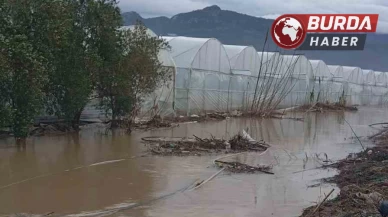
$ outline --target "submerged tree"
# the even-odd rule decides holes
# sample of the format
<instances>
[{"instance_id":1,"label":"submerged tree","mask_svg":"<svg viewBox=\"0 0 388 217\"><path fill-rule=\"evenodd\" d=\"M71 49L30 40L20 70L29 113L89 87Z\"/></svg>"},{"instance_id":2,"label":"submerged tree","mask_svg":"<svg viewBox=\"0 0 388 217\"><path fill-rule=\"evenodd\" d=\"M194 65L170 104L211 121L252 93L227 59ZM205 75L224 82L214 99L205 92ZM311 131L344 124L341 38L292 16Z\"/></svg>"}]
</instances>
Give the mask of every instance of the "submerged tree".
<instances>
[{"instance_id":1,"label":"submerged tree","mask_svg":"<svg viewBox=\"0 0 388 217\"><path fill-rule=\"evenodd\" d=\"M34 118L46 111L55 115L71 127L78 129L81 114L94 90L101 99L101 105L112 113L113 127L118 120L135 114L144 96L155 90L160 82L167 78L168 70L162 67L158 59L159 50L167 48L167 44L164 40L148 35L146 29L143 25L137 25L133 31L119 31L122 20L117 0L68 0L64 1L40 0L24 1L0 1L0 127L10 127L17 138L24 138L28 136L30 126L34 123Z\"/></svg>"},{"instance_id":2,"label":"submerged tree","mask_svg":"<svg viewBox=\"0 0 388 217\"><path fill-rule=\"evenodd\" d=\"M43 41L42 33L46 31L49 27L50 19L42 19L42 14L37 13L42 9L50 7L50 0L37 0L30 4L26 1L1 1L0 4L0 99L0 123L3 127L7 126L12 128L15 138L25 138L28 134L30 125L33 123L35 116L41 111L42 100L44 95L43 88L47 80L47 73L50 69L47 58L47 48Z\"/></svg>"},{"instance_id":3,"label":"submerged tree","mask_svg":"<svg viewBox=\"0 0 388 217\"><path fill-rule=\"evenodd\" d=\"M134 116L138 114L141 104L143 99L171 76L170 69L163 67L157 56L161 49L167 49L168 45L166 41L160 38L149 35L145 26L138 22L133 29L122 30L118 33L120 40L118 45L118 49L120 53L119 57L114 65L107 74L100 75L99 85L97 86L97 90L101 98L101 104L107 111L111 111L112 118L111 127L117 127L120 120L126 119L130 123Z\"/></svg>"},{"instance_id":4,"label":"submerged tree","mask_svg":"<svg viewBox=\"0 0 388 217\"><path fill-rule=\"evenodd\" d=\"M23 138L28 136L30 126L33 124L35 118L46 110L64 120L70 125L77 129L81 113L87 103L97 81L98 76L112 69L120 56L115 54L118 44L117 30L121 24L121 18L120 11L115 0L72 0L64 1L40 0L28 1L0 1L0 127L10 127L17 138Z\"/></svg>"},{"instance_id":5,"label":"submerged tree","mask_svg":"<svg viewBox=\"0 0 388 217\"><path fill-rule=\"evenodd\" d=\"M53 48L53 57L52 61L55 66L55 70L50 75L50 82L47 89L48 95L48 110L60 118L64 119L65 123L72 126L77 131L82 111L90 99L93 89L93 76L98 73L98 69L100 65L104 65L106 61L104 48L103 43L113 44L112 39L105 36L110 34L113 35L120 24L121 19L120 14L115 1L93 0L78 1L77 0L63 2L63 10L61 14L63 22L62 27L58 32L61 36L54 39ZM107 28L103 27L110 26Z\"/></svg>"}]
</instances>

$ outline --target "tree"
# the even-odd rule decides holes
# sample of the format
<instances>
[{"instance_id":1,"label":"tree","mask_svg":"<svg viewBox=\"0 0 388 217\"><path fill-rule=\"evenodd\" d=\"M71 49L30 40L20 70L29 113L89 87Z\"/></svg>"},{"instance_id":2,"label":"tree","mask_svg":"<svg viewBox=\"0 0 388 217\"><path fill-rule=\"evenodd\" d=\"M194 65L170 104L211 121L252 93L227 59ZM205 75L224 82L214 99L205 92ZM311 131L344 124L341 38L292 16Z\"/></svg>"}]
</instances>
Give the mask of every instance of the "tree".
<instances>
[{"instance_id":1,"label":"tree","mask_svg":"<svg viewBox=\"0 0 388 217\"><path fill-rule=\"evenodd\" d=\"M45 31L48 26L49 19L38 19L40 15L36 12L42 8L46 8L51 2L47 0L39 0L29 4L29 1L0 1L0 84L1 88L0 95L0 123L2 127L7 126L11 127L16 138L23 138L27 137L29 131L29 127L33 122L35 117L39 112L41 108L43 96L43 87L46 81L47 73L50 69L47 60L42 52L41 33Z\"/></svg>"},{"instance_id":2,"label":"tree","mask_svg":"<svg viewBox=\"0 0 388 217\"><path fill-rule=\"evenodd\" d=\"M118 57L109 72L100 76L99 84L97 90L101 99L101 104L107 111L111 111L112 115L111 127L117 127L121 119L132 120L138 112L143 99L171 76L170 69L163 67L158 58L159 51L162 49L167 49L168 45L166 41L160 38L154 37L149 35L145 26L139 23L131 30L121 30L118 34L120 39L118 48L119 53Z\"/></svg>"},{"instance_id":3,"label":"tree","mask_svg":"<svg viewBox=\"0 0 388 217\"><path fill-rule=\"evenodd\" d=\"M98 1L88 0L89 7L87 9L87 17L86 17L89 27L88 32L89 36L87 42L89 48L95 52L95 56L93 68L94 68L92 76L93 84L95 88L96 92L99 97L101 96L104 88L107 88L107 82L114 78L110 77L115 73L115 68L121 55L120 39L118 30L122 24L122 19L120 11L115 0L100 0ZM106 113L108 113L108 109L106 106Z\"/></svg>"},{"instance_id":4,"label":"tree","mask_svg":"<svg viewBox=\"0 0 388 217\"><path fill-rule=\"evenodd\" d=\"M163 40L148 36L144 26L138 25L134 31L119 32L119 28L123 22L116 0L68 0L64 1L40 0L31 1L25 0L18 1L0 1L0 127L11 127L16 138L26 138L29 132L29 127L34 123L34 118L45 110L57 116L75 129L78 129L80 116L94 89L101 97L101 105L108 110L112 110L112 120L119 119L133 113L141 101L142 97L153 91L157 87L159 80L165 79L166 71L162 67L157 57L159 50L168 46Z\"/></svg>"},{"instance_id":5,"label":"tree","mask_svg":"<svg viewBox=\"0 0 388 217\"><path fill-rule=\"evenodd\" d=\"M62 20L61 25L55 32L56 36L51 38L53 40L51 44L52 56L51 62L55 68L49 76L49 82L46 89L47 95L47 109L50 114L54 114L65 121L65 123L77 130L79 129L79 123L82 111L88 102L93 89L92 77L94 66L96 63L95 50L91 49L89 45L91 36L89 31L90 27L87 21L88 17L88 7L93 7L95 1L84 1L73 0L57 3L61 5L61 12L57 13L63 16L58 20Z\"/></svg>"},{"instance_id":6,"label":"tree","mask_svg":"<svg viewBox=\"0 0 388 217\"><path fill-rule=\"evenodd\" d=\"M64 1L40 0L29 1L25 0L18 1L0 1L0 127L11 127L16 137L26 137L35 117L44 111L43 104L50 115L54 114L76 129L78 128L80 116L92 92L98 76L111 69L116 61L116 50L118 39L116 32L121 25L121 15L116 0L68 0Z\"/></svg>"}]
</instances>

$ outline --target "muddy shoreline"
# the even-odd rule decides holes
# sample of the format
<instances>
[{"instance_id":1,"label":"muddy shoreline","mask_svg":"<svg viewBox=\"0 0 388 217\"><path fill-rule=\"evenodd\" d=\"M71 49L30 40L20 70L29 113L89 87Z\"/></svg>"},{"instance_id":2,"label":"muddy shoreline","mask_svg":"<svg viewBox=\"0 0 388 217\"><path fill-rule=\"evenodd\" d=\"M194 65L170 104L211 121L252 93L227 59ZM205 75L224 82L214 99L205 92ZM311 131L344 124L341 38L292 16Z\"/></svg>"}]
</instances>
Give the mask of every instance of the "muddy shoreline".
<instances>
[{"instance_id":1,"label":"muddy shoreline","mask_svg":"<svg viewBox=\"0 0 388 217\"><path fill-rule=\"evenodd\" d=\"M323 182L336 184L339 188L340 192L334 199L325 201L319 204L305 209L301 216L304 217L310 216L333 217L351 216L356 217L366 216L375 217L381 216L378 210L381 201L387 200L388 190L388 129L385 128L373 136L369 137L375 144L376 146L355 154L351 154L346 158L326 167L336 168L340 173L332 178L326 178Z\"/></svg>"},{"instance_id":2,"label":"muddy shoreline","mask_svg":"<svg viewBox=\"0 0 388 217\"><path fill-rule=\"evenodd\" d=\"M150 119L136 120L129 129L126 122L121 123L118 129L124 129L130 132L138 130L148 131L149 130L164 128L170 128L179 127L180 124L209 122L214 121L220 121L232 118L247 117L265 119L291 119L297 121L303 121L303 118L287 117L287 113L298 112L302 113L313 112L330 112L353 111L358 111L357 107L353 106L346 106L336 103L332 104L328 103L316 103L314 104L294 107L290 108L282 109L261 113L244 112L240 111L226 112L218 112L208 113L204 115L197 115L170 117L164 117L156 116ZM82 128L97 124L108 130L111 129L110 121L93 121L81 120L78 131L72 128L72 127L60 120L52 122L45 122L37 123L30 128L29 136L39 136L60 135L76 133L83 130ZM12 137L13 135L10 129L0 129L0 138Z\"/></svg>"}]
</instances>

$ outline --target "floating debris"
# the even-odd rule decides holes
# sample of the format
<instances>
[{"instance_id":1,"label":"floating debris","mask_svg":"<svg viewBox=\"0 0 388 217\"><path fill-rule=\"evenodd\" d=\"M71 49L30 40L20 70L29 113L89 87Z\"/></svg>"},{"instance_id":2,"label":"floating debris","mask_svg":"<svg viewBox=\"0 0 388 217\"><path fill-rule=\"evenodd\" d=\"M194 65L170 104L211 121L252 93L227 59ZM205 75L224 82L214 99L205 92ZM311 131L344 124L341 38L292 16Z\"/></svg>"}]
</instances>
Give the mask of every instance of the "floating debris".
<instances>
[{"instance_id":1,"label":"floating debris","mask_svg":"<svg viewBox=\"0 0 388 217\"><path fill-rule=\"evenodd\" d=\"M161 118L161 116L157 115L150 119L146 120L137 120L132 126L134 129L147 130L158 128L167 128L179 126L179 123L196 122L202 122L216 120L223 120L228 118L238 116L236 115L232 115L232 114L216 112L217 113L210 113L201 116L194 114L190 116L181 116L173 118L171 117L167 117Z\"/></svg>"},{"instance_id":2,"label":"floating debris","mask_svg":"<svg viewBox=\"0 0 388 217\"><path fill-rule=\"evenodd\" d=\"M273 168L270 166L258 165L257 167L253 166L252 166L238 162L228 162L216 160L215 163L218 167L223 168L225 167L227 172L228 171L234 173L255 173L260 172L273 175L274 173L270 171Z\"/></svg>"},{"instance_id":3,"label":"floating debris","mask_svg":"<svg viewBox=\"0 0 388 217\"><path fill-rule=\"evenodd\" d=\"M166 121L161 118L161 117L157 115L158 116L154 116L152 119L144 121L136 121L133 125L132 127L135 129L142 129L146 130L156 128L163 128L172 127L173 125L174 124L170 121L166 120ZM177 126L176 124L175 126Z\"/></svg>"},{"instance_id":4,"label":"floating debris","mask_svg":"<svg viewBox=\"0 0 388 217\"><path fill-rule=\"evenodd\" d=\"M178 156L193 155L197 155L217 153L223 152L226 153L233 153L245 151L264 151L270 146L263 141L257 142L251 138L244 130L243 132L236 135L229 140L220 139L213 136L210 138L200 138L194 135L194 138L168 137L148 137L142 138L148 149L151 153L159 155L174 155Z\"/></svg>"},{"instance_id":5,"label":"floating debris","mask_svg":"<svg viewBox=\"0 0 388 217\"><path fill-rule=\"evenodd\" d=\"M294 111L312 112L316 112L335 111L358 111L358 108L354 106L349 106L343 105L339 103L316 103L312 105L306 105L295 108Z\"/></svg>"},{"instance_id":6,"label":"floating debris","mask_svg":"<svg viewBox=\"0 0 388 217\"><path fill-rule=\"evenodd\" d=\"M32 136L39 136L55 134L62 134L66 133L75 132L75 131L72 127L67 124L61 122L57 122L55 123L45 124L41 123L35 126L30 130L29 134Z\"/></svg>"}]
</instances>

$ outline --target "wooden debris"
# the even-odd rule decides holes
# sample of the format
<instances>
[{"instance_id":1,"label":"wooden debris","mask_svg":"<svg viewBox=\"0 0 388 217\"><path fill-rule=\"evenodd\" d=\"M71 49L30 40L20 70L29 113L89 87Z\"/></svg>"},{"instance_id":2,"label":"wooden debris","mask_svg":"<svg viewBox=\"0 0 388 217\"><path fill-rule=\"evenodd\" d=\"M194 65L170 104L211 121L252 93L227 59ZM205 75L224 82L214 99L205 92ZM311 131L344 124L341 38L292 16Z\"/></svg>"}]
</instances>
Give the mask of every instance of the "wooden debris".
<instances>
[{"instance_id":1,"label":"wooden debris","mask_svg":"<svg viewBox=\"0 0 388 217\"><path fill-rule=\"evenodd\" d=\"M263 141L257 142L251 138L245 131L236 135L229 140L220 139L213 136L210 138L201 138L197 136L193 135L194 138L178 137L145 137L141 139L145 142L149 149L151 153L161 155L175 155L179 156L192 155L200 155L203 153L216 153L220 152L233 153L245 151L252 151L259 152L267 150L267 148L270 146Z\"/></svg>"},{"instance_id":2,"label":"wooden debris","mask_svg":"<svg viewBox=\"0 0 388 217\"><path fill-rule=\"evenodd\" d=\"M218 167L223 167L223 165L227 165L226 170L227 170L234 173L249 173L262 172L268 174L274 175L274 173L269 171L272 168L269 166L261 166L257 167L237 162L229 162L217 160L214 162L220 166Z\"/></svg>"}]
</instances>

